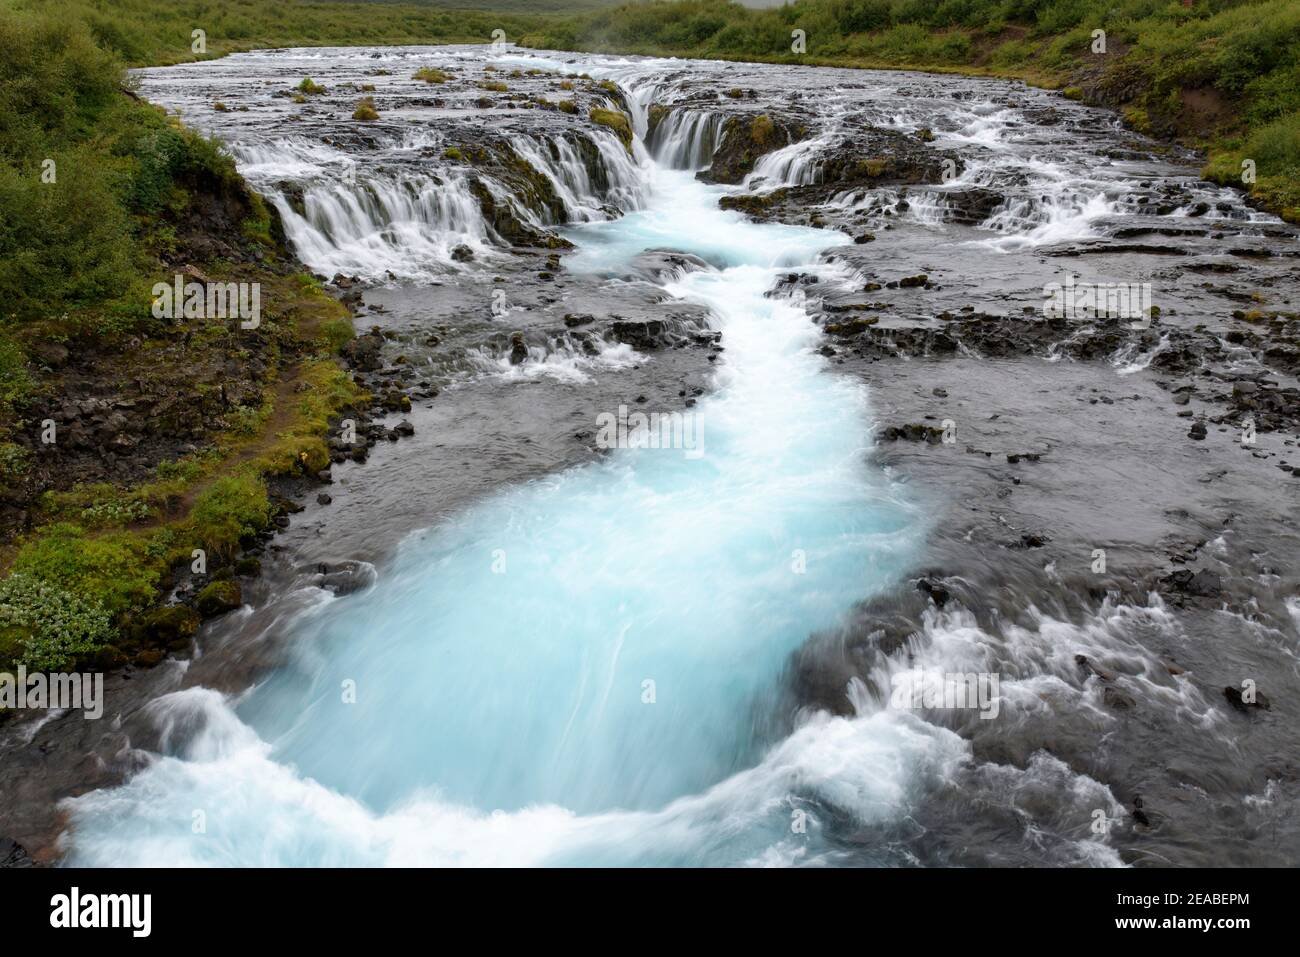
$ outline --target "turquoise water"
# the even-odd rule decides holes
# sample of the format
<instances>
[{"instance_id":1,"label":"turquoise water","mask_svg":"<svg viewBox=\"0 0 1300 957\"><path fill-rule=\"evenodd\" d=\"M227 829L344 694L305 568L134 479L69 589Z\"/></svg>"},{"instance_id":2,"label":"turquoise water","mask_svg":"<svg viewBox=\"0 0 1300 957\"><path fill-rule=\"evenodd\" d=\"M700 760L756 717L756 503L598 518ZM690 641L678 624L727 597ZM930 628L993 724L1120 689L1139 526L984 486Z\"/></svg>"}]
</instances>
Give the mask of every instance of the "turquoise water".
<instances>
[{"instance_id":1,"label":"turquoise water","mask_svg":"<svg viewBox=\"0 0 1300 957\"><path fill-rule=\"evenodd\" d=\"M795 863L819 852L815 814L811 834L790 824L810 799L865 818L895 813L927 760L961 751L951 734L888 712L804 719L789 738L772 738L782 672L790 654L815 631L836 625L853 603L896 581L917 535L917 518L888 482L868 466L869 416L863 386L833 375L815 350L819 334L799 301L763 295L792 266L838 278L818 256L844 236L828 231L749 223L716 207L719 191L680 172L652 168L648 208L611 222L573 228L569 269L615 276L637 252L664 247L696 253L719 268L673 279L667 292L711 307L725 344L713 392L694 408L699 448L617 448L601 461L490 497L448 523L412 534L371 591L319 604L293 625L294 661L237 702L200 688L168 696L154 706L164 728L200 728L124 786L75 800L69 861L81 864L743 863Z\"/></svg>"}]
</instances>

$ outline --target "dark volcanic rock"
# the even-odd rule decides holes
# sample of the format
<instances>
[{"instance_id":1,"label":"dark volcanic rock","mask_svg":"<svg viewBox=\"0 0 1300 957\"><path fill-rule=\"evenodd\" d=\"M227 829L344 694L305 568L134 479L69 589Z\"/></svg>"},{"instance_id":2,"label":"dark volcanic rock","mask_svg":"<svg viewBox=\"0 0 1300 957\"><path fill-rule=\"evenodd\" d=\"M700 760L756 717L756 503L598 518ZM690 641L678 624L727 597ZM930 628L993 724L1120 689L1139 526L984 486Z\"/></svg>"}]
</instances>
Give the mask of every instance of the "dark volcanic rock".
<instances>
[{"instance_id":1,"label":"dark volcanic rock","mask_svg":"<svg viewBox=\"0 0 1300 957\"><path fill-rule=\"evenodd\" d=\"M639 350L652 350L669 344L670 340L665 323L660 320L653 320L629 321L614 321L609 327L609 336L617 341L631 346Z\"/></svg>"},{"instance_id":2,"label":"dark volcanic rock","mask_svg":"<svg viewBox=\"0 0 1300 957\"><path fill-rule=\"evenodd\" d=\"M1253 700L1246 700L1246 695L1238 688L1227 685L1224 689L1224 694L1228 701L1236 709L1247 713L1252 709L1271 710L1271 701L1261 692L1253 691Z\"/></svg>"},{"instance_id":3,"label":"dark volcanic rock","mask_svg":"<svg viewBox=\"0 0 1300 957\"><path fill-rule=\"evenodd\" d=\"M960 174L962 167L958 155L936 150L914 136L899 131L867 126L851 131L838 142L827 148L819 159L818 185L832 185L836 191L855 186L870 187L942 182L946 169L954 175ZM988 192L971 189L968 201L973 208L985 203L990 209L1002 199L995 193L983 197ZM945 160L952 162L945 167Z\"/></svg>"},{"instance_id":4,"label":"dark volcanic rock","mask_svg":"<svg viewBox=\"0 0 1300 957\"><path fill-rule=\"evenodd\" d=\"M24 868L33 866L33 862L25 849L10 838L0 838L0 868Z\"/></svg>"},{"instance_id":5,"label":"dark volcanic rock","mask_svg":"<svg viewBox=\"0 0 1300 957\"><path fill-rule=\"evenodd\" d=\"M1178 569L1160 580L1166 591L1197 597L1215 598L1221 595L1223 590L1222 579L1218 574L1208 570L1194 572L1189 569Z\"/></svg>"},{"instance_id":6,"label":"dark volcanic rock","mask_svg":"<svg viewBox=\"0 0 1300 957\"><path fill-rule=\"evenodd\" d=\"M942 585L927 578L923 578L918 581L917 586L918 590L928 595L938 607L942 608L951 597L950 592Z\"/></svg>"},{"instance_id":7,"label":"dark volcanic rock","mask_svg":"<svg viewBox=\"0 0 1300 957\"><path fill-rule=\"evenodd\" d=\"M382 363L380 356L384 341L383 336L376 332L371 332L354 338L343 346L342 353L347 362L356 369L363 371L376 371L381 367Z\"/></svg>"}]
</instances>

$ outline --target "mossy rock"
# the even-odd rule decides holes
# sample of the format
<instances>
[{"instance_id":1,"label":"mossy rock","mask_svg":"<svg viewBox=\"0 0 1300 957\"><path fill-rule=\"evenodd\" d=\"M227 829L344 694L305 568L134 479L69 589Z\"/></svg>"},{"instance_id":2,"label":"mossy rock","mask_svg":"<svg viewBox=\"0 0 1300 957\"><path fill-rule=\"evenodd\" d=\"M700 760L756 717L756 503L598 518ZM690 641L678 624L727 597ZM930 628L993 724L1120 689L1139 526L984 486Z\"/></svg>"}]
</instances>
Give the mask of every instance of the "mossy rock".
<instances>
[{"instance_id":1,"label":"mossy rock","mask_svg":"<svg viewBox=\"0 0 1300 957\"><path fill-rule=\"evenodd\" d=\"M242 592L238 582L232 581L215 581L204 588L197 596L196 605L199 614L204 618L210 618L238 608L242 605Z\"/></svg>"},{"instance_id":2,"label":"mossy rock","mask_svg":"<svg viewBox=\"0 0 1300 957\"><path fill-rule=\"evenodd\" d=\"M849 337L860 334L868 328L878 323L878 317L856 317L844 322L825 325L825 331L829 334L844 337Z\"/></svg>"},{"instance_id":3,"label":"mossy rock","mask_svg":"<svg viewBox=\"0 0 1300 957\"><path fill-rule=\"evenodd\" d=\"M888 168L888 163L886 159L882 158L873 158L860 161L859 166L863 175L870 178L878 178L885 174Z\"/></svg>"},{"instance_id":4,"label":"mossy rock","mask_svg":"<svg viewBox=\"0 0 1300 957\"><path fill-rule=\"evenodd\" d=\"M145 649L135 655L133 662L137 667L146 668L152 668L159 664L165 656L163 651L158 649Z\"/></svg>"},{"instance_id":5,"label":"mossy rock","mask_svg":"<svg viewBox=\"0 0 1300 957\"><path fill-rule=\"evenodd\" d=\"M753 142L760 147L766 148L772 145L776 135L776 127L771 117L764 113L753 118L750 125L750 137Z\"/></svg>"},{"instance_id":6,"label":"mossy rock","mask_svg":"<svg viewBox=\"0 0 1300 957\"><path fill-rule=\"evenodd\" d=\"M191 639L197 632L201 620L199 615L194 609L184 605L173 605L155 608L145 616L141 624L144 639L148 644L156 646L166 646L178 641Z\"/></svg>"},{"instance_id":7,"label":"mossy rock","mask_svg":"<svg viewBox=\"0 0 1300 957\"><path fill-rule=\"evenodd\" d=\"M648 131L652 133L659 125L669 112L669 108L660 104L651 104L648 109L647 114L647 121Z\"/></svg>"},{"instance_id":8,"label":"mossy rock","mask_svg":"<svg viewBox=\"0 0 1300 957\"><path fill-rule=\"evenodd\" d=\"M616 133L629 153L632 151L633 133L630 121L626 114L616 111L593 107L589 113L589 119L594 123L607 127Z\"/></svg>"}]
</instances>

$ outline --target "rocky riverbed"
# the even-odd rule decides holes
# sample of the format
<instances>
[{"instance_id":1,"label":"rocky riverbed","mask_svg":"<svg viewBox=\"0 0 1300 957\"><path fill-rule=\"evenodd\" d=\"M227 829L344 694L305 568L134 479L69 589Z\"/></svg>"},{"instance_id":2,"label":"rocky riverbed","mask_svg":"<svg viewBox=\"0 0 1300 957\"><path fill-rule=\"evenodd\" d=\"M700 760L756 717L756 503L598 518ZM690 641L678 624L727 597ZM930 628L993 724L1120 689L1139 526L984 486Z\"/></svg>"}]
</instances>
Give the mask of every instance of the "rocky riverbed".
<instances>
[{"instance_id":1,"label":"rocky riverbed","mask_svg":"<svg viewBox=\"0 0 1300 957\"><path fill-rule=\"evenodd\" d=\"M172 841L170 811L213 795L194 782L218 724L246 718L274 756L374 815L376 844L389 826L417 830L422 863L446 861L443 809L400 817L418 784L457 789L462 753L410 751L433 770L380 797L301 741L311 735L257 696L327 666L303 664L304 634L328 648L342 630L366 658L383 661L403 622L312 631L383 585L408 581L414 540L473 527L483 505L620 463L597 439L599 415L621 407L666 413L732 408L757 336L702 291L760 268L773 328L799 310L814 334L766 390L795 404L815 382L865 391L868 413L831 440L904 507L897 567L820 581L840 611L809 605L808 625L752 693L698 718L751 729L699 789L583 792L567 803L559 783L519 797L572 809L600 835L596 851L559 826L567 849L498 859L695 863L1277 865L1295 862L1300 636L1297 263L1297 232L1197 178L1194 158L1124 130L1113 115L1017 83L908 74L448 48L267 51L140 73L142 95L227 141L249 183L275 205L294 250L354 313L358 335L341 356L375 400L365 415L336 427L328 482L283 490L298 501L244 587L243 607L203 627L192 650L108 676L109 719L50 714L4 725L0 831L38 861L264 863L256 832L222 837L216 853ZM809 472L750 512L742 489L785 481L782 441L807 459L806 426L762 405L762 389L739 405L764 412L738 431L774 457L730 492L782 568L814 533L778 518L828 472ZM998 710L899 707L896 691L957 674L998 676ZM718 806L774 824L657 856L639 847L675 813L712 835ZM748 561L683 531L680 539L712 562L718 608L761 607L782 587L716 571ZM1075 298L1053 313L1051 289L1123 289L1143 309L1116 317ZM542 609L538 632L557 611L506 575L490 602ZM485 638L484 662L521 701L534 692ZM740 614L706 611L688 620L722 647ZM383 753L428 714L389 706ZM593 513L582 549L596 577L607 517ZM580 729L588 663L582 686L555 708ZM474 813L513 808L493 779ZM307 863L370 860L342 843ZM814 820L804 842L784 822L802 811ZM715 211L680 219L700 188ZM455 579L454 549L427 560ZM352 119L361 97L372 99L378 119ZM643 582L611 580L632 605ZM745 650L715 667L750 671ZM617 659L591 681L618 680ZM675 582L668 563L643 568ZM626 807L646 818L610 823ZM509 763L483 746L480 763ZM550 637L580 635L577 619Z\"/></svg>"}]
</instances>

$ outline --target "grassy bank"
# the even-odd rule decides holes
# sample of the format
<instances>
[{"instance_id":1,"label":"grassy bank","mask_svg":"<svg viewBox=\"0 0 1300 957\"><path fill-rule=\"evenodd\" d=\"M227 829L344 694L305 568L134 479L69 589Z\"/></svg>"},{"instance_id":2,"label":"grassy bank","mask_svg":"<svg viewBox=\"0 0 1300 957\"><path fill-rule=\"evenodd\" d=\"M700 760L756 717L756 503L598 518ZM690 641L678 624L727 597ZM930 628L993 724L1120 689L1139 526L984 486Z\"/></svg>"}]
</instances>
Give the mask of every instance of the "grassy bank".
<instances>
[{"instance_id":1,"label":"grassy bank","mask_svg":"<svg viewBox=\"0 0 1300 957\"><path fill-rule=\"evenodd\" d=\"M328 467L328 421L358 399L357 390L334 356L351 334L350 316L287 253L274 216L244 182L220 147L130 94L124 67L130 59L170 56L172 27L188 17L184 9L156 4L10 4L0 5L0 576L0 670L155 662L199 624L195 611L157 608L176 572L191 569L197 549L226 598L236 595L234 558L276 518L270 488L281 477L314 473ZM250 333L227 321L154 317L152 285L183 271L214 281L259 284L262 302L262 325ZM340 20L330 42L347 39L347 21ZM398 7L370 23L396 22ZM247 34L224 43L261 43Z\"/></svg>"},{"instance_id":2,"label":"grassy bank","mask_svg":"<svg viewBox=\"0 0 1300 957\"><path fill-rule=\"evenodd\" d=\"M1206 176L1226 184L1248 186L1258 201L1293 221L1300 221L1300 5L1292 0L1195 0L1188 6L1169 0L800 0L778 9L754 10L720 0L654 0L563 19L527 39L533 45L565 49L880 68L947 70L1018 78L1061 89L1087 101L1117 108L1141 131L1180 139L1207 152ZM1244 160L1253 160L1256 183L1243 183ZM1105 52L1094 52L1097 30L1105 31ZM804 50L792 50L795 30L803 30Z\"/></svg>"},{"instance_id":3,"label":"grassy bank","mask_svg":"<svg viewBox=\"0 0 1300 957\"><path fill-rule=\"evenodd\" d=\"M216 56L248 49L289 46L404 44L485 43L492 40L494 30L504 30L509 40L547 28L548 18L540 14L560 8L570 12L596 6L595 0L466 0L425 0L421 2L305 2L301 0L224 0L218 3L196 0L6 0L19 10L57 12L59 20L84 25L97 45L128 66L161 65ZM194 51L194 30L203 30L204 51Z\"/></svg>"}]
</instances>

